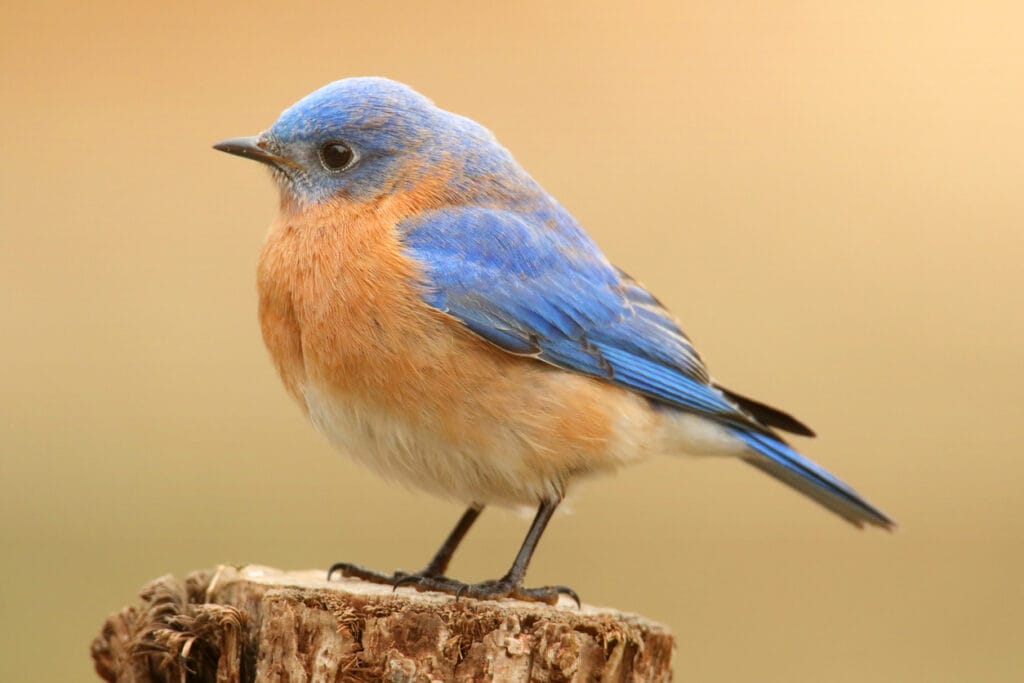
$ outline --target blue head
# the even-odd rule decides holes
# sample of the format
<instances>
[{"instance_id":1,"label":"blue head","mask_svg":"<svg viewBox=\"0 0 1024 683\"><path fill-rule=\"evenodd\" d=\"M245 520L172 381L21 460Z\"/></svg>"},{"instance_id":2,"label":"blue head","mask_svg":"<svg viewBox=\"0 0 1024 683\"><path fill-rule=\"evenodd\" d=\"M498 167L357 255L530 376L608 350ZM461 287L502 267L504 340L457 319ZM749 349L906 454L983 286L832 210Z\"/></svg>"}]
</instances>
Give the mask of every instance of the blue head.
<instances>
[{"instance_id":1,"label":"blue head","mask_svg":"<svg viewBox=\"0 0 1024 683\"><path fill-rule=\"evenodd\" d=\"M520 183L526 176L487 130L470 120L435 107L432 102L409 87L384 78L362 77L340 80L318 89L284 111L272 127L257 137L228 140L214 146L220 150L256 159L270 166L283 194L308 205L327 201L364 201L413 187L430 177L446 176L446 192L457 194L502 177L502 185L513 179Z\"/></svg>"}]
</instances>

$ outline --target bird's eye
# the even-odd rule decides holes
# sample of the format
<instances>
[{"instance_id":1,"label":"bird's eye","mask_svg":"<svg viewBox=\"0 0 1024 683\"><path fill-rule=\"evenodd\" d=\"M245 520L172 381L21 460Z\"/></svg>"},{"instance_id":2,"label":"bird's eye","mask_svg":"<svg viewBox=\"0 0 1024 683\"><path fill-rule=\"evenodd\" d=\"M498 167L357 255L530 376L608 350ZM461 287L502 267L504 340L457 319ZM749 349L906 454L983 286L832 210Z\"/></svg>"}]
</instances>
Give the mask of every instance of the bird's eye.
<instances>
[{"instance_id":1,"label":"bird's eye","mask_svg":"<svg viewBox=\"0 0 1024 683\"><path fill-rule=\"evenodd\" d=\"M320 152L320 157L322 165L329 171L334 172L338 172L346 170L352 166L356 160L356 154L350 147L341 142L330 142L321 147Z\"/></svg>"}]
</instances>

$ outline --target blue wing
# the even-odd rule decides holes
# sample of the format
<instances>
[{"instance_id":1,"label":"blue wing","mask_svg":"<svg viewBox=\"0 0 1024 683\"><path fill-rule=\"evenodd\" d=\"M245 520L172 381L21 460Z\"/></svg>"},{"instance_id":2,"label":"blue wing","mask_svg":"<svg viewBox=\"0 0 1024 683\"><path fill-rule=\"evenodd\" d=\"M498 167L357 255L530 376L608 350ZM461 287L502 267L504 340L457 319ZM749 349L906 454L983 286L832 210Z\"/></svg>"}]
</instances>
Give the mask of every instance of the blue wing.
<instances>
[{"instance_id":1,"label":"blue wing","mask_svg":"<svg viewBox=\"0 0 1024 683\"><path fill-rule=\"evenodd\" d=\"M469 329L510 353L534 356L558 367L594 376L637 392L659 402L711 418L726 425L752 452L744 459L857 526L871 524L889 528L893 523L843 482L787 446L769 430L768 425L812 435L809 429L785 413L712 385L702 361L682 331L656 299L624 273L614 268L568 214L555 204L536 209L510 211L474 206L441 209L407 220L399 225L407 252L425 267L426 302L462 321Z\"/></svg>"},{"instance_id":2,"label":"blue wing","mask_svg":"<svg viewBox=\"0 0 1024 683\"><path fill-rule=\"evenodd\" d=\"M601 378L667 404L756 431L767 429L742 411L709 382L707 371L693 346L662 306L631 278L614 268L565 212L551 207L534 213L475 207L440 209L406 221L399 226L408 253L427 268L427 303L458 318L471 330L509 352L534 356L555 366Z\"/></svg>"}]
</instances>

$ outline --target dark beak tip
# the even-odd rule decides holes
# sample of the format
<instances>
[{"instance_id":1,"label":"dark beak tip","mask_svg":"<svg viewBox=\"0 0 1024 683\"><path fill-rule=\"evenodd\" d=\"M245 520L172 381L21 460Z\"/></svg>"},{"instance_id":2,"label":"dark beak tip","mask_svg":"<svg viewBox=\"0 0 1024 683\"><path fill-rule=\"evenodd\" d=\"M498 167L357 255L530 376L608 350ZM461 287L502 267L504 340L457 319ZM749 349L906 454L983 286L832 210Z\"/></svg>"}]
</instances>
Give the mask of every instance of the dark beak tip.
<instances>
[{"instance_id":1,"label":"dark beak tip","mask_svg":"<svg viewBox=\"0 0 1024 683\"><path fill-rule=\"evenodd\" d=\"M226 139L216 143L212 147L216 150L258 161L265 164L274 165L286 162L281 158L271 153L260 146L260 138L256 136Z\"/></svg>"},{"instance_id":2,"label":"dark beak tip","mask_svg":"<svg viewBox=\"0 0 1024 683\"><path fill-rule=\"evenodd\" d=\"M220 151L238 155L245 155L264 152L258 145L259 140L256 136L244 137L231 138L219 141L213 145L213 149Z\"/></svg>"}]
</instances>

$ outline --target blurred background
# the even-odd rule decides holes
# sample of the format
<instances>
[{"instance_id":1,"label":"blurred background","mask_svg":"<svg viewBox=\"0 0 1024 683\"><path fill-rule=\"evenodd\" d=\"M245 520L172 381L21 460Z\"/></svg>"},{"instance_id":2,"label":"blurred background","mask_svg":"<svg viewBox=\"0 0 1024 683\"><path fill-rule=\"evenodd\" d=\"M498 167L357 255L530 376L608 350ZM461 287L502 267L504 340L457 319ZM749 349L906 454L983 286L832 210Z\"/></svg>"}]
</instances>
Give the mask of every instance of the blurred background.
<instances>
[{"instance_id":1,"label":"blurred background","mask_svg":"<svg viewBox=\"0 0 1024 683\"><path fill-rule=\"evenodd\" d=\"M258 133L295 100L329 81L352 75L384 75L409 83L442 106L484 122L537 179L577 216L616 263L638 277L676 312L718 379L729 387L791 410L821 434L802 449L857 487L901 524L896 533L857 532L753 469L731 462L666 458L585 485L543 539L528 581L572 584L588 602L641 613L670 625L678 637L678 681L1010 681L1024 678L1024 418L1024 271L1024 64L1019 3L610 3L491 3L194 4L157 7L110 3L5 2L0 13L0 193L0 529L0 681L91 680L90 643L108 614L135 600L138 588L155 576L234 562L320 569L341 558L384 569L421 567L461 512L460 507L388 484L333 453L285 395L262 345L255 316L254 260L278 200L264 169L209 149L220 138ZM488 511L455 560L455 575L480 580L505 572L529 521L513 512Z\"/></svg>"}]
</instances>

